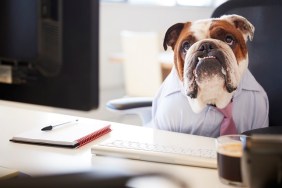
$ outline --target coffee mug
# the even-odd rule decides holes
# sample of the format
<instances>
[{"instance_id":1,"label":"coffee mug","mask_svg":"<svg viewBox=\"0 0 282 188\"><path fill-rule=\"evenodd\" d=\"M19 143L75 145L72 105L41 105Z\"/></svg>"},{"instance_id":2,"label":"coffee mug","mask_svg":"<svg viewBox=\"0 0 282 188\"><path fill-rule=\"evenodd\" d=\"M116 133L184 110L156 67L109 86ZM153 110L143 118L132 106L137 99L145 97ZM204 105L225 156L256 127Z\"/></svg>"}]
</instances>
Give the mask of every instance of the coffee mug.
<instances>
[{"instance_id":1,"label":"coffee mug","mask_svg":"<svg viewBox=\"0 0 282 188\"><path fill-rule=\"evenodd\" d=\"M243 187L247 185L243 182L243 179L241 171L241 161L243 150L243 142L245 142L247 137L246 135L225 135L217 138L216 141L217 154L218 174L221 182L225 184Z\"/></svg>"}]
</instances>

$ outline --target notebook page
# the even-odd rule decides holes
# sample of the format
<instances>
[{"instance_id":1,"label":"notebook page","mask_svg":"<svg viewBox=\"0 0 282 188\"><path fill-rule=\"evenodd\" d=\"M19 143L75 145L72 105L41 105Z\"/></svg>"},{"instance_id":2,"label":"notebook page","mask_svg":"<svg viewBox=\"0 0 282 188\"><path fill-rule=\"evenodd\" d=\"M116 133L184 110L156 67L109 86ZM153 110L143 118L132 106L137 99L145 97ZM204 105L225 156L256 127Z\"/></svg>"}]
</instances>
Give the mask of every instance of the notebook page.
<instances>
[{"instance_id":1,"label":"notebook page","mask_svg":"<svg viewBox=\"0 0 282 188\"><path fill-rule=\"evenodd\" d=\"M74 122L70 124L64 125L57 127L50 131L41 131L41 128L35 128L19 134L13 137L12 140L31 142L36 142L53 144L64 145L71 145L75 144L77 140L87 135L100 130L101 129L107 126L108 125L103 123L103 124L95 122L87 121L83 121L85 122L77 121L79 122ZM59 123L57 124L61 123L63 122L57 122Z\"/></svg>"}]
</instances>

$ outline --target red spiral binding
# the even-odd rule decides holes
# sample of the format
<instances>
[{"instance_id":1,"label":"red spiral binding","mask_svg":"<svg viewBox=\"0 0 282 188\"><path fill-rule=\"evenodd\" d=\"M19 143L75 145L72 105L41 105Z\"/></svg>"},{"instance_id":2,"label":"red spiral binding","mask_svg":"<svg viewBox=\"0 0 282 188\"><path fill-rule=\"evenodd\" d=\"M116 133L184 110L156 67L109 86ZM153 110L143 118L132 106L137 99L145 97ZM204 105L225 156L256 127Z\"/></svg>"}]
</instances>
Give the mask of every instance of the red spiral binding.
<instances>
[{"instance_id":1,"label":"red spiral binding","mask_svg":"<svg viewBox=\"0 0 282 188\"><path fill-rule=\"evenodd\" d=\"M85 136L75 141L79 142L77 143L79 144L78 147L80 147L100 137L107 133L111 132L110 125L109 125L105 127L88 135Z\"/></svg>"}]
</instances>

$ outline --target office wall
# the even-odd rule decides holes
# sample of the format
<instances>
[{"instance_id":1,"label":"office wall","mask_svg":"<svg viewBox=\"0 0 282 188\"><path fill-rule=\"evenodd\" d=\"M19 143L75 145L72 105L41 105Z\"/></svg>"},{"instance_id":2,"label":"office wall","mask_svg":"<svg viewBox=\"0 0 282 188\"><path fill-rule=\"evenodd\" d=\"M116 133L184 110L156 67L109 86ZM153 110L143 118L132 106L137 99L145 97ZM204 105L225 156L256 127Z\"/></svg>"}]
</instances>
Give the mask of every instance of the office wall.
<instances>
[{"instance_id":1,"label":"office wall","mask_svg":"<svg viewBox=\"0 0 282 188\"><path fill-rule=\"evenodd\" d=\"M0 100L0 105L9 106L20 108L58 113L84 117L124 123L137 125L141 125L140 119L136 116L122 116L118 113L116 114L106 109L105 104L108 100L124 96L124 91L122 90L123 84L123 75L122 64L111 64L109 61L109 57L112 53L121 52L121 47L120 32L123 30L146 31L156 31L163 34L172 24L189 20L194 20L202 18L209 18L214 8L201 7L169 7L147 6L142 6L122 4L117 4L101 3L100 16L100 89L101 87L100 96L100 104L98 109L93 110L86 112L82 111L72 110L36 105L15 102L3 101Z\"/></svg>"},{"instance_id":2,"label":"office wall","mask_svg":"<svg viewBox=\"0 0 282 188\"><path fill-rule=\"evenodd\" d=\"M154 31L158 32L162 35L166 30L169 27L175 23L180 22L184 22L190 20L195 20L210 17L214 8L212 7L172 7L141 5L131 5L123 3L118 4L106 3L101 3L100 8L100 88L103 89L119 87L123 87L123 75L122 64L116 64L109 62L110 55L117 52L121 52L121 46L120 33L122 30L145 31Z\"/></svg>"}]
</instances>

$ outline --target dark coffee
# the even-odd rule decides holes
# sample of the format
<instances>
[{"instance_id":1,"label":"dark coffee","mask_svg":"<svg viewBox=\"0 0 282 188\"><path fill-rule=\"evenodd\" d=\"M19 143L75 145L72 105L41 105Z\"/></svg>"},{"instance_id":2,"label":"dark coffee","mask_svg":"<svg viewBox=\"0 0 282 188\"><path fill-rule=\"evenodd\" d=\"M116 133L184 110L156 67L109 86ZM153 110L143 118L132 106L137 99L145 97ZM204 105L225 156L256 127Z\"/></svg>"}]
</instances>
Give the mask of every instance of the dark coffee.
<instances>
[{"instance_id":1,"label":"dark coffee","mask_svg":"<svg viewBox=\"0 0 282 188\"><path fill-rule=\"evenodd\" d=\"M219 176L227 180L229 180L233 182L242 182L241 170L240 165L240 157L233 157L217 153L217 161L219 165L219 163L222 164L218 166L218 170Z\"/></svg>"},{"instance_id":2,"label":"dark coffee","mask_svg":"<svg viewBox=\"0 0 282 188\"><path fill-rule=\"evenodd\" d=\"M241 168L241 164L242 146L240 143L230 143L232 144L227 144L223 146L219 149L217 153L218 171L220 177L226 180L234 183L237 182L242 182Z\"/></svg>"}]
</instances>

